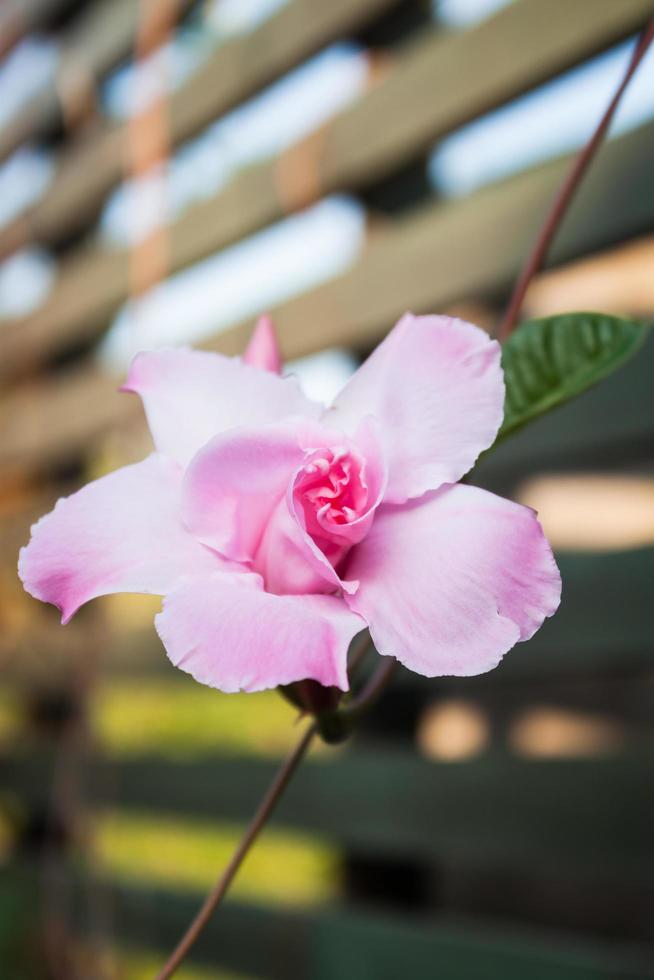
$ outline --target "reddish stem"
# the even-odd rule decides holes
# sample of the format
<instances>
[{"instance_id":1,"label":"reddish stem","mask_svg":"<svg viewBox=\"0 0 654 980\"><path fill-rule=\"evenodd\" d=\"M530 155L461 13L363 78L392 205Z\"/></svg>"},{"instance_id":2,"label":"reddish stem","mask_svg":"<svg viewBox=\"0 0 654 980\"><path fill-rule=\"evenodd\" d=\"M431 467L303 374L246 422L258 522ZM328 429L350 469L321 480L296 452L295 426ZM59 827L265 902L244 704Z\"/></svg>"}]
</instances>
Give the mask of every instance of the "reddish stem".
<instances>
[{"instance_id":1,"label":"reddish stem","mask_svg":"<svg viewBox=\"0 0 654 980\"><path fill-rule=\"evenodd\" d=\"M313 738L319 730L318 722L314 721L306 729L297 745L278 771L273 782L261 802L227 867L216 883L176 948L158 975L155 980L170 980L190 951L215 910L219 906L238 870L268 819L305 754ZM394 659L386 658L358 697L353 700L349 708L358 717L380 697L393 676L397 663ZM366 636L366 642L361 644L354 655L358 664L368 647L369 640Z\"/></svg>"},{"instance_id":2,"label":"reddish stem","mask_svg":"<svg viewBox=\"0 0 654 980\"><path fill-rule=\"evenodd\" d=\"M573 199L575 194L611 123L625 90L654 39L654 18L640 36L624 76L590 139L577 156L569 173L555 196L545 221L539 233L532 251L516 283L504 317L496 335L498 340L504 341L514 329L530 283L545 261L555 234Z\"/></svg>"},{"instance_id":3,"label":"reddish stem","mask_svg":"<svg viewBox=\"0 0 654 980\"><path fill-rule=\"evenodd\" d=\"M177 946L155 980L168 980L177 970L193 946L215 910L219 906L236 874L253 844L266 823L291 778L304 756L317 730L316 724L313 723L307 727L298 743L278 771L273 781L258 807L244 835L225 870L207 896L201 908Z\"/></svg>"}]
</instances>

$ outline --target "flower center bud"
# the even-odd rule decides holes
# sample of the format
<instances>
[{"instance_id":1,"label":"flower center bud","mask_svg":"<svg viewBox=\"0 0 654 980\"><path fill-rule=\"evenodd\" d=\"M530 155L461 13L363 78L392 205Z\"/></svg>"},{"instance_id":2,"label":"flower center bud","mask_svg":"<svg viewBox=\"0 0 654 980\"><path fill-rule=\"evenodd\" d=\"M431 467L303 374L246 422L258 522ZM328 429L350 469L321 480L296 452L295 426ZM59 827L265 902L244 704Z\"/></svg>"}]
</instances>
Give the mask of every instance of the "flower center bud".
<instances>
[{"instance_id":1,"label":"flower center bud","mask_svg":"<svg viewBox=\"0 0 654 980\"><path fill-rule=\"evenodd\" d=\"M303 466L295 485L294 495L304 514L307 532L315 538L327 538L340 537L347 534L347 527L365 511L368 501L368 488L363 476L363 460L351 450L341 446L331 449L322 449L312 453Z\"/></svg>"}]
</instances>

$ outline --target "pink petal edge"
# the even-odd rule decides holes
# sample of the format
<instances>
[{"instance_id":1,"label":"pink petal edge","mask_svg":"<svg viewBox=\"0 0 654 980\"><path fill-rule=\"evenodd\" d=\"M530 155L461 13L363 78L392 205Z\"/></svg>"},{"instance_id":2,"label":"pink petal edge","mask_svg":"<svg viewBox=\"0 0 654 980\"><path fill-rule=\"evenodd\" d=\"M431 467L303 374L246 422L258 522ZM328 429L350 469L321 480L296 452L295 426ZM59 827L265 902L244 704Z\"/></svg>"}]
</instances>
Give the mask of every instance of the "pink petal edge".
<instances>
[{"instance_id":1,"label":"pink petal edge","mask_svg":"<svg viewBox=\"0 0 654 980\"><path fill-rule=\"evenodd\" d=\"M468 676L491 670L517 641L528 639L560 605L561 579L549 545L534 511L472 486L451 485L402 505L382 505L370 532L354 552L345 573L361 582L355 596L344 596L349 606L366 620L379 653L394 656L410 669L429 677L448 675Z\"/></svg>"},{"instance_id":2,"label":"pink petal edge","mask_svg":"<svg viewBox=\"0 0 654 980\"><path fill-rule=\"evenodd\" d=\"M284 497L293 473L304 455L297 427L278 424L254 429L244 428L234 429L213 438L193 457L185 473L182 500L182 514L184 522L194 536L226 557L239 562L249 562L254 558L262 537L280 500Z\"/></svg>"},{"instance_id":3,"label":"pink petal edge","mask_svg":"<svg viewBox=\"0 0 654 980\"><path fill-rule=\"evenodd\" d=\"M18 572L25 588L34 598L56 605L62 612L62 623L67 623L81 605L93 598L109 593L126 592L165 594L184 575L206 573L224 566L220 558L194 539L185 529L179 516L180 504L181 470L175 463L154 453L139 463L119 469L87 485L71 496L58 501L53 511L43 517L31 528L31 540L19 553Z\"/></svg>"},{"instance_id":4,"label":"pink petal edge","mask_svg":"<svg viewBox=\"0 0 654 980\"><path fill-rule=\"evenodd\" d=\"M254 692L310 678L324 685L348 690L347 653L351 639L366 626L363 620L351 612L339 597L322 595L274 595L263 591L260 575L217 574L184 580L165 598L162 612L155 617L155 625L172 663L193 676L198 681L231 694L240 690Z\"/></svg>"},{"instance_id":5,"label":"pink petal edge","mask_svg":"<svg viewBox=\"0 0 654 980\"><path fill-rule=\"evenodd\" d=\"M134 359L126 381L121 390L138 394L142 399L155 447L184 466L208 440L220 433L236 427L264 425L291 416L318 418L323 412L323 407L310 401L303 395L296 379L289 377L283 378L245 363L239 358L228 358L216 353L180 348L139 353Z\"/></svg>"},{"instance_id":6,"label":"pink petal edge","mask_svg":"<svg viewBox=\"0 0 654 980\"><path fill-rule=\"evenodd\" d=\"M473 324L445 316L417 316L406 314L354 375L335 400L328 419L330 424L340 424L350 433L365 415L372 415L378 420L389 464L389 483L385 500L399 503L445 484L457 482L473 465L478 455L494 441L503 417L504 387L499 345Z\"/></svg>"}]
</instances>

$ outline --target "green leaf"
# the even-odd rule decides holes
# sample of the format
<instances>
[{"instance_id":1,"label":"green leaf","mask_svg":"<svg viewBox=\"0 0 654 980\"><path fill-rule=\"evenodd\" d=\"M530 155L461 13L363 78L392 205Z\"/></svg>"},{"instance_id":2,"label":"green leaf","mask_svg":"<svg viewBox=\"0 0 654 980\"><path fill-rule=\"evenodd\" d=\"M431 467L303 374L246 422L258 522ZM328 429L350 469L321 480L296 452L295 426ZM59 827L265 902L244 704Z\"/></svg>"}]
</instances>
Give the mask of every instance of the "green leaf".
<instances>
[{"instance_id":1,"label":"green leaf","mask_svg":"<svg viewBox=\"0 0 654 980\"><path fill-rule=\"evenodd\" d=\"M503 346L502 359L506 388L504 419L498 435L498 441L533 419L580 394L622 365L642 344L649 330L647 326L638 322L598 313L572 313L526 321L518 327Z\"/></svg>"}]
</instances>

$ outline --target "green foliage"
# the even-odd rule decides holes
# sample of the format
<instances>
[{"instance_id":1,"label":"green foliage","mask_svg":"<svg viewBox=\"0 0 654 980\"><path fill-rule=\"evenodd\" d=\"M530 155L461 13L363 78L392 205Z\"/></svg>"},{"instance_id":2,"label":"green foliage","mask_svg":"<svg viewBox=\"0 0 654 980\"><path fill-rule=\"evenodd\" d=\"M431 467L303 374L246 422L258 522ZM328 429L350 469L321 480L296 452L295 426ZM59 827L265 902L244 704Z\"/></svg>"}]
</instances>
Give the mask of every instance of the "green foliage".
<instances>
[{"instance_id":1,"label":"green foliage","mask_svg":"<svg viewBox=\"0 0 654 980\"><path fill-rule=\"evenodd\" d=\"M498 435L498 441L540 415L582 393L621 366L643 343L649 328L641 323L600 313L570 313L525 322L510 336L503 347L502 358L506 387L504 420Z\"/></svg>"}]
</instances>

